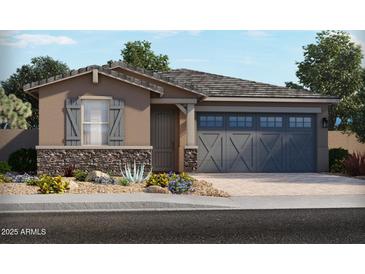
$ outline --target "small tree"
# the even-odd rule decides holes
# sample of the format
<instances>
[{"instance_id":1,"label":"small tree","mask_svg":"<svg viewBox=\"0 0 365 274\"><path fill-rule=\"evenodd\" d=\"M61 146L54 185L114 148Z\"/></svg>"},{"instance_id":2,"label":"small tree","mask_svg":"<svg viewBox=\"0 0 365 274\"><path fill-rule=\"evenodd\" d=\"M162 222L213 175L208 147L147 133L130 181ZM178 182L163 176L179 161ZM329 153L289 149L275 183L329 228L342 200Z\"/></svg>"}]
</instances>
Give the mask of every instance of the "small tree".
<instances>
[{"instance_id":1,"label":"small tree","mask_svg":"<svg viewBox=\"0 0 365 274\"><path fill-rule=\"evenodd\" d=\"M32 115L31 105L28 101L24 103L21 99L17 98L14 94L6 95L4 89L0 87L0 124L2 128L9 128L7 127L16 128L22 128L27 129L27 124L26 119Z\"/></svg>"},{"instance_id":2,"label":"small tree","mask_svg":"<svg viewBox=\"0 0 365 274\"><path fill-rule=\"evenodd\" d=\"M153 71L170 71L169 64L169 56L160 54L159 55L155 54L151 49L151 43L147 41L135 41L133 42L127 42L124 49L122 49L121 54L123 61L128 64L138 67Z\"/></svg>"}]
</instances>

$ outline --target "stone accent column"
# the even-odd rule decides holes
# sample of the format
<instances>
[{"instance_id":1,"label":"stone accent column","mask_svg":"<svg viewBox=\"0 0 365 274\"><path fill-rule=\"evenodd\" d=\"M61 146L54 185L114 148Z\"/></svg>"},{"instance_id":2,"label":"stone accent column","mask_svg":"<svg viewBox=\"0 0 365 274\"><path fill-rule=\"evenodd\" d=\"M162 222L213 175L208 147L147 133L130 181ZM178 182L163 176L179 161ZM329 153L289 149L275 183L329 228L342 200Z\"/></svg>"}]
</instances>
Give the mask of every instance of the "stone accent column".
<instances>
[{"instance_id":1,"label":"stone accent column","mask_svg":"<svg viewBox=\"0 0 365 274\"><path fill-rule=\"evenodd\" d=\"M64 146L58 147L37 147L37 175L48 174L53 176L58 175L63 175L66 167L70 165L74 165L76 169L80 169L88 171L97 170L109 173L112 175L121 175L121 168L124 168L125 164L129 164L133 165L134 161L139 165L144 163L146 172L150 171L152 166L152 147L142 147L130 148L126 147L100 148L92 148Z\"/></svg>"},{"instance_id":2,"label":"stone accent column","mask_svg":"<svg viewBox=\"0 0 365 274\"><path fill-rule=\"evenodd\" d=\"M191 172L192 172L196 171L198 166L197 159L197 153L198 147L196 146L186 146L184 150L184 171Z\"/></svg>"}]
</instances>

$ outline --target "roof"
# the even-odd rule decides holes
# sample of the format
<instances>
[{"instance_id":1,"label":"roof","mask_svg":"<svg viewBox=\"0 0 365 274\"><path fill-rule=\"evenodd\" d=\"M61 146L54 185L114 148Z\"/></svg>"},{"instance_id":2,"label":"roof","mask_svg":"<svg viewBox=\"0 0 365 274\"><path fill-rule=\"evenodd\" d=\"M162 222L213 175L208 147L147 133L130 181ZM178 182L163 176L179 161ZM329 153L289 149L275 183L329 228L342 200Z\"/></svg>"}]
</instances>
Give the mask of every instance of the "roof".
<instances>
[{"instance_id":1,"label":"roof","mask_svg":"<svg viewBox=\"0 0 365 274\"><path fill-rule=\"evenodd\" d=\"M135 73L142 74L142 75L156 80L162 82L187 90L187 91L195 93L201 96L206 96L206 94L202 91L200 87L196 86L189 82L182 82L178 81L172 77L165 77L164 73L151 71L143 68L133 66L122 61L118 61L107 65L103 65L103 67L107 68L112 69L119 67L128 70L132 71Z\"/></svg>"},{"instance_id":2,"label":"roof","mask_svg":"<svg viewBox=\"0 0 365 274\"><path fill-rule=\"evenodd\" d=\"M100 73L109 77L141 87L157 93L161 95L163 94L163 89L162 87L146 81L115 71L107 67L103 66L92 65L90 66L71 71L67 73L54 76L49 78L27 84L23 86L23 90L27 92L39 88L39 87L51 84L71 78L75 77L89 73L96 69Z\"/></svg>"},{"instance_id":3,"label":"roof","mask_svg":"<svg viewBox=\"0 0 365 274\"><path fill-rule=\"evenodd\" d=\"M155 72L132 66L121 61L101 66L95 65L73 70L66 74L59 75L28 84L23 87L24 91L29 91L40 87L46 85L58 82L73 77L91 72L96 69L103 74L131 84L139 86L162 95L164 90L161 86L128 75L114 70L117 66L159 81L178 87L197 94L204 97L229 97L272 98L299 98L322 99L339 99L334 96L328 96L302 89L295 89L269 84L246 80L238 78L220 75L187 69L177 69L166 72Z\"/></svg>"},{"instance_id":4,"label":"roof","mask_svg":"<svg viewBox=\"0 0 365 274\"><path fill-rule=\"evenodd\" d=\"M177 69L167 72L160 73L160 76L168 80L172 79L181 85L188 83L202 92L209 97L263 97L286 98L298 97L301 98L338 98L331 96L326 96L306 90L301 90L252 81L231 77L209 73L187 69Z\"/></svg>"}]
</instances>

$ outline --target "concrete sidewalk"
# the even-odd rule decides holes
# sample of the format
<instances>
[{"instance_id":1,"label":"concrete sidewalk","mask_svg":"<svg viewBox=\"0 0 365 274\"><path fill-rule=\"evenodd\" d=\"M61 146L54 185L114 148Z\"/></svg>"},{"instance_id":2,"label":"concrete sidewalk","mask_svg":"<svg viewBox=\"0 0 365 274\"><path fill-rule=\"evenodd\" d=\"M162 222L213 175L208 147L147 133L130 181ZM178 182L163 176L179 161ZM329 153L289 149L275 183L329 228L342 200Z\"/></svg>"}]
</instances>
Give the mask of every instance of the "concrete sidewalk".
<instances>
[{"instance_id":1,"label":"concrete sidewalk","mask_svg":"<svg viewBox=\"0 0 365 274\"><path fill-rule=\"evenodd\" d=\"M258 209L290 209L313 208L365 208L365 195L336 195L300 196L296 195L290 196L245 196L224 198L196 196L192 195L174 195L158 194L135 193L131 194L100 194L84 195L80 194L32 195L4 195L0 196L0 213L48 212L103 211L152 211L191 210L226 210L245 209L249 210Z\"/></svg>"}]
</instances>

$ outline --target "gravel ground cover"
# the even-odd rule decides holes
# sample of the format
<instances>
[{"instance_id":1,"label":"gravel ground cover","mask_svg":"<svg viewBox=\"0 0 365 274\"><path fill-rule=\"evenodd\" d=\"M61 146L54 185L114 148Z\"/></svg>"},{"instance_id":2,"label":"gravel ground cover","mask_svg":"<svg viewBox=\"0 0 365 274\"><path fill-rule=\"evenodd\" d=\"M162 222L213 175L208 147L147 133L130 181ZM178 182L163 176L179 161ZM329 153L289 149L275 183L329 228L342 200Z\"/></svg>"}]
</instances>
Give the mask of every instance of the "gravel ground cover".
<instances>
[{"instance_id":1,"label":"gravel ground cover","mask_svg":"<svg viewBox=\"0 0 365 274\"><path fill-rule=\"evenodd\" d=\"M145 183L136 184L132 184L128 186L117 185L107 184L98 184L90 182L77 182L71 177L67 178L62 178L70 182L70 189L64 194L58 194L61 195L67 195L67 193L76 194L85 194L108 193L124 193L143 192L145 188ZM38 194L38 186L29 186L24 183L0 183L0 195L27 195ZM229 195L225 192L214 188L212 184L205 181L193 181L193 190L188 193L183 195L213 196L218 197L228 197ZM166 195L172 195L171 193Z\"/></svg>"}]
</instances>

